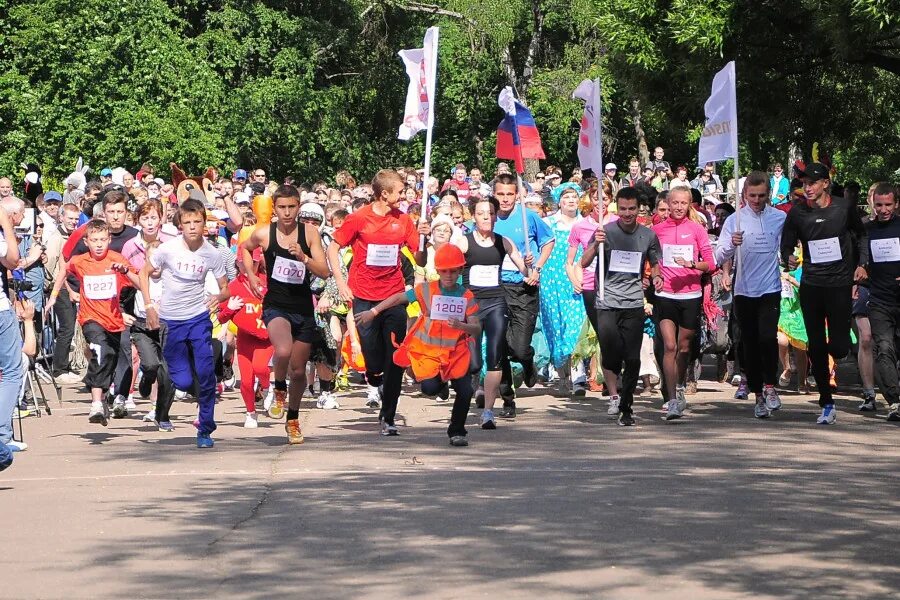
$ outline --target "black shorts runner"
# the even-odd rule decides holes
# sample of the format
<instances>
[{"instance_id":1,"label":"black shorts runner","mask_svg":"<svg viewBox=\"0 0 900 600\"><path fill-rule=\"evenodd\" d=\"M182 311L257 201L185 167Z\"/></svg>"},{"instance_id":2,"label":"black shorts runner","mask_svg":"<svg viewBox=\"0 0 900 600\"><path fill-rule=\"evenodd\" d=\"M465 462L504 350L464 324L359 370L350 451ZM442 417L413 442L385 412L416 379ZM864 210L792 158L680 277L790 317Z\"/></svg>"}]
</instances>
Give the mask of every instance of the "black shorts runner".
<instances>
[{"instance_id":1,"label":"black shorts runner","mask_svg":"<svg viewBox=\"0 0 900 600\"><path fill-rule=\"evenodd\" d=\"M270 322L276 318L283 318L289 322L291 326L291 333L294 340L306 343L313 343L319 335L319 329L316 323L314 316L305 316L288 312L277 308L269 307L263 309L263 320L268 328Z\"/></svg>"},{"instance_id":2,"label":"black shorts runner","mask_svg":"<svg viewBox=\"0 0 900 600\"><path fill-rule=\"evenodd\" d=\"M667 320L671 321L681 328L698 331L700 324L700 313L702 305L702 298L682 299L674 299L656 296L653 313L653 319L656 324L660 324L663 320Z\"/></svg>"}]
</instances>

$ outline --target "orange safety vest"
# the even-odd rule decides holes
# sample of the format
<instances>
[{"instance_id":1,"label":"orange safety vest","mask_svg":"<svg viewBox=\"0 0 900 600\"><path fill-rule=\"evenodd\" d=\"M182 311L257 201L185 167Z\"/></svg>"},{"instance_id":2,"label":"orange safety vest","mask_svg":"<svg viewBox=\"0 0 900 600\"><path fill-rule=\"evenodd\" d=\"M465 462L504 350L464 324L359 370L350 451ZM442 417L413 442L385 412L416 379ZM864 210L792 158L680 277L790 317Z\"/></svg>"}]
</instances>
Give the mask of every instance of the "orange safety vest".
<instances>
[{"instance_id":1,"label":"orange safety vest","mask_svg":"<svg viewBox=\"0 0 900 600\"><path fill-rule=\"evenodd\" d=\"M421 283L415 287L416 296L422 312L394 354L393 359L395 364L401 367L411 367L416 379L420 381L438 376L444 381L448 381L465 376L469 372L470 352L468 343L471 338L464 332L449 325L447 321L430 319L430 313L432 296L440 295L439 281ZM463 296L467 301L467 306L474 298L471 292L466 290Z\"/></svg>"}]
</instances>

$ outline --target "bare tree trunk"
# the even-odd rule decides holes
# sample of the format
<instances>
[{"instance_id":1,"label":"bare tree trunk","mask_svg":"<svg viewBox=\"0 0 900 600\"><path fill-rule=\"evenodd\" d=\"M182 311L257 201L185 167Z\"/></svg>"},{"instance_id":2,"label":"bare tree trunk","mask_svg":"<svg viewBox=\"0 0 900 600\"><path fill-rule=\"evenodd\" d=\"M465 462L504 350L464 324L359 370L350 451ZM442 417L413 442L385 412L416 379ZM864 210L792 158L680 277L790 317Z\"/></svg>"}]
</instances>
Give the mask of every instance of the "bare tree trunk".
<instances>
[{"instance_id":1,"label":"bare tree trunk","mask_svg":"<svg viewBox=\"0 0 900 600\"><path fill-rule=\"evenodd\" d=\"M641 116L639 100L635 99L632 102L632 117L634 125L638 151L642 167L650 162L650 155L644 131L641 124Z\"/></svg>"}]
</instances>

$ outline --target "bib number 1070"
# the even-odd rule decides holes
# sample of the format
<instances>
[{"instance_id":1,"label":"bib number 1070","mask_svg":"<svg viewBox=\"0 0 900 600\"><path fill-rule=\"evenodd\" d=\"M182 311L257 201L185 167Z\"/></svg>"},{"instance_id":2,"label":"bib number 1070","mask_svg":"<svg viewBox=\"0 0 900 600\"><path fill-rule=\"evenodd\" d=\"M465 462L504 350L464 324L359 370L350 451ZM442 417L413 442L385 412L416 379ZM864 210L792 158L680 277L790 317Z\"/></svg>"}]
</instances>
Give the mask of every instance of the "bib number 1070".
<instances>
[{"instance_id":1,"label":"bib number 1070","mask_svg":"<svg viewBox=\"0 0 900 600\"><path fill-rule=\"evenodd\" d=\"M465 311L467 302L465 298L439 295L434 295L431 303L430 318L433 320L447 320L454 319L463 320L465 316Z\"/></svg>"}]
</instances>

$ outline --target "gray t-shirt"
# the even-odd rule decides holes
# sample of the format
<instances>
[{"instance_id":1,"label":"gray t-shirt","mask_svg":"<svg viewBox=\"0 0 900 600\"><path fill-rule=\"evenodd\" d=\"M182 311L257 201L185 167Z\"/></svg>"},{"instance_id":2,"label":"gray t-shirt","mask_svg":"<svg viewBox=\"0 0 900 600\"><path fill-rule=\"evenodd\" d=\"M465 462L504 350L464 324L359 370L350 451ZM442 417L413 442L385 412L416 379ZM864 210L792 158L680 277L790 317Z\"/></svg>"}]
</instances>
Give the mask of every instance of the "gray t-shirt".
<instances>
[{"instance_id":1,"label":"gray t-shirt","mask_svg":"<svg viewBox=\"0 0 900 600\"><path fill-rule=\"evenodd\" d=\"M660 244L656 235L652 230L639 224L633 233L627 233L616 221L605 226L606 240L604 247L605 260L604 265L604 299L597 298L596 307L600 309L625 309L642 308L644 296L642 281L645 261L649 261L652 267L657 264L661 256Z\"/></svg>"}]
</instances>

